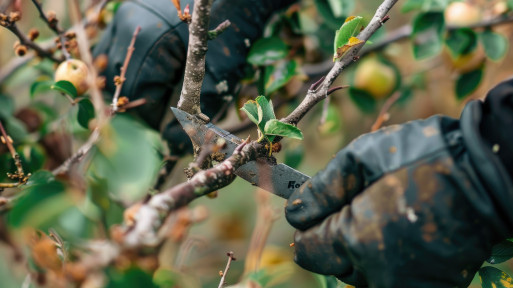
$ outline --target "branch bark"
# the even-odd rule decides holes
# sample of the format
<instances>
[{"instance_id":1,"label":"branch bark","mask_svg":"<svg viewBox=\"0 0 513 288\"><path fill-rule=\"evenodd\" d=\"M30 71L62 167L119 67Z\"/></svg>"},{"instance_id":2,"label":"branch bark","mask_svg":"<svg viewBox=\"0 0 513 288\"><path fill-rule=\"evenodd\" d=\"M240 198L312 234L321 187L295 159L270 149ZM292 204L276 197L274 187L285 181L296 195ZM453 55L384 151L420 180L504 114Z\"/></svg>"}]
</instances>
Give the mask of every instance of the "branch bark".
<instances>
[{"instance_id":1,"label":"branch bark","mask_svg":"<svg viewBox=\"0 0 513 288\"><path fill-rule=\"evenodd\" d=\"M179 101L176 107L193 115L202 115L200 104L200 95L205 72L205 58L207 50L208 30L212 0L195 0L192 16L192 21L189 27L189 36L188 51L184 77L184 81Z\"/></svg>"}]
</instances>

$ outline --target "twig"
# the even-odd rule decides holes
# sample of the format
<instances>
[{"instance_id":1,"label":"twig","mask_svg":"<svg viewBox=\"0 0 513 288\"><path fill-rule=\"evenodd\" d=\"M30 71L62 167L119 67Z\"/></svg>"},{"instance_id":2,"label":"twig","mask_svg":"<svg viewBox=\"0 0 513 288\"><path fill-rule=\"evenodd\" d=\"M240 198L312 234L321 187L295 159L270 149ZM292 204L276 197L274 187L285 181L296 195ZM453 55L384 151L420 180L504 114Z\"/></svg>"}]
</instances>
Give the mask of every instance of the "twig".
<instances>
[{"instance_id":1,"label":"twig","mask_svg":"<svg viewBox=\"0 0 513 288\"><path fill-rule=\"evenodd\" d=\"M71 59L71 57L65 46L64 30L60 29L57 24L58 23L57 19L54 19L50 20L43 11L41 3L38 2L38 0L31 0L38 11L41 19L45 22L50 29L55 32L56 35L58 36L61 43L61 50L66 60L67 59Z\"/></svg>"},{"instance_id":2,"label":"twig","mask_svg":"<svg viewBox=\"0 0 513 288\"><path fill-rule=\"evenodd\" d=\"M314 90L309 90L305 98L295 110L281 121L286 123L297 124L316 103L326 98L329 88L344 68L353 63L361 49L362 46L356 46L351 50L339 61L335 63L321 84ZM397 0L385 0L378 8L372 19L366 28L360 32L357 38L363 41L367 41L382 25L384 19Z\"/></svg>"},{"instance_id":3,"label":"twig","mask_svg":"<svg viewBox=\"0 0 513 288\"><path fill-rule=\"evenodd\" d=\"M0 122L0 131L2 135L2 141L8 148L11 154L15 164L17 168L17 172L13 174L7 173L8 178L15 180L18 180L18 183L12 184L11 183L7 184L0 185L0 188L9 188L16 187L22 184L26 183L31 175L29 174L25 175L21 162L20 157L13 147L11 137L7 134L1 121Z\"/></svg>"},{"instance_id":4,"label":"twig","mask_svg":"<svg viewBox=\"0 0 513 288\"><path fill-rule=\"evenodd\" d=\"M65 162L51 172L55 175L58 175L66 173L70 170L71 166L80 160L83 156L87 154L96 142L100 139L100 136L99 129L97 128L93 130L93 131L86 142L80 147L78 151L65 161Z\"/></svg>"},{"instance_id":5,"label":"twig","mask_svg":"<svg viewBox=\"0 0 513 288\"><path fill-rule=\"evenodd\" d=\"M231 24L232 23L228 20L225 20L216 27L215 29L208 32L208 40L213 40L216 38L226 30Z\"/></svg>"},{"instance_id":6,"label":"twig","mask_svg":"<svg viewBox=\"0 0 513 288\"><path fill-rule=\"evenodd\" d=\"M209 119L205 115L201 113L200 98L201 88L205 73L205 57L207 50L208 30L212 0L195 0L192 16L192 21L189 27L189 37L188 50L184 77L184 81L179 101L176 107L193 115L200 115L204 118Z\"/></svg>"},{"instance_id":7,"label":"twig","mask_svg":"<svg viewBox=\"0 0 513 288\"><path fill-rule=\"evenodd\" d=\"M38 56L47 58L57 63L63 62L62 61L62 59L56 58L51 51L46 50L44 49L40 46L32 41L24 34L20 31L15 21L2 21L1 25L10 31L16 36L17 36L19 40L21 45L24 45L34 50Z\"/></svg>"},{"instance_id":8,"label":"twig","mask_svg":"<svg viewBox=\"0 0 513 288\"><path fill-rule=\"evenodd\" d=\"M381 127L384 122L388 120L388 111L394 103L396 103L399 99L401 95L401 93L397 92L392 95L392 96L388 98L382 107L378 116L374 123L371 127L371 132L373 132L377 130Z\"/></svg>"},{"instance_id":9,"label":"twig","mask_svg":"<svg viewBox=\"0 0 513 288\"><path fill-rule=\"evenodd\" d=\"M134 32L129 46L127 49L127 53L125 57L123 66L121 68L121 75L115 78L116 89L113 98L111 106L112 111L115 112L118 110L118 100L124 83L126 79L125 77L129 62L135 49L134 45L138 34L142 28L138 25Z\"/></svg>"},{"instance_id":10,"label":"twig","mask_svg":"<svg viewBox=\"0 0 513 288\"><path fill-rule=\"evenodd\" d=\"M229 272L230 266L232 261L236 261L236 258L234 258L234 252L231 251L227 253L228 259L224 272L222 272L222 275L218 288L222 288L224 286L225 282L225 278L227 274L228 270Z\"/></svg>"}]
</instances>

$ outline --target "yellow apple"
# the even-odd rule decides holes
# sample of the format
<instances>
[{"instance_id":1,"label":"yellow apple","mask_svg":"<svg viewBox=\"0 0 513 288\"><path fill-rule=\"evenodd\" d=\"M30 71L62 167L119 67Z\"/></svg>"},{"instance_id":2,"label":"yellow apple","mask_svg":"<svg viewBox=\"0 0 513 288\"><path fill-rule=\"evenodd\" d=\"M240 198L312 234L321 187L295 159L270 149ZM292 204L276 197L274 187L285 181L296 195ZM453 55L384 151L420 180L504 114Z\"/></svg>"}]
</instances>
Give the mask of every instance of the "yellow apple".
<instances>
[{"instance_id":1,"label":"yellow apple","mask_svg":"<svg viewBox=\"0 0 513 288\"><path fill-rule=\"evenodd\" d=\"M466 2L453 2L449 4L445 10L444 15L445 21L447 25L456 26L467 26L478 23L482 18L481 11L478 7Z\"/></svg>"},{"instance_id":2,"label":"yellow apple","mask_svg":"<svg viewBox=\"0 0 513 288\"><path fill-rule=\"evenodd\" d=\"M89 71L87 65L83 61L76 59L71 59L65 61L60 64L55 72L54 80L57 82L63 80L71 82L77 90L77 94L81 95L89 89L87 79Z\"/></svg>"},{"instance_id":3,"label":"yellow apple","mask_svg":"<svg viewBox=\"0 0 513 288\"><path fill-rule=\"evenodd\" d=\"M393 91L396 85L397 77L395 70L391 67L382 62L375 56L369 56L364 58L363 58L356 69L353 87L368 92L374 99L381 99L390 95Z\"/></svg>"}]
</instances>

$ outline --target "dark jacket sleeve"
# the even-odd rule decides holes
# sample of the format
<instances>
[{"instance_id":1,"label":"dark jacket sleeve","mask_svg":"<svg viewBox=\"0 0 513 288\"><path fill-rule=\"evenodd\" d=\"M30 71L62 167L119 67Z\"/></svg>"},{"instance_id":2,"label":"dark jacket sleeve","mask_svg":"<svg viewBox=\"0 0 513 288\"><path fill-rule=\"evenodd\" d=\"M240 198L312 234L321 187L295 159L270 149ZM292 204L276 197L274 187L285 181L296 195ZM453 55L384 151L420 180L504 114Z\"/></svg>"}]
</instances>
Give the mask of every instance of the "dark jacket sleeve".
<instances>
[{"instance_id":1,"label":"dark jacket sleeve","mask_svg":"<svg viewBox=\"0 0 513 288\"><path fill-rule=\"evenodd\" d=\"M480 126L480 130L483 136L489 149L493 149L496 144L497 154L511 177L513 178L513 78L504 82L497 86L489 92L482 106L482 121Z\"/></svg>"}]
</instances>

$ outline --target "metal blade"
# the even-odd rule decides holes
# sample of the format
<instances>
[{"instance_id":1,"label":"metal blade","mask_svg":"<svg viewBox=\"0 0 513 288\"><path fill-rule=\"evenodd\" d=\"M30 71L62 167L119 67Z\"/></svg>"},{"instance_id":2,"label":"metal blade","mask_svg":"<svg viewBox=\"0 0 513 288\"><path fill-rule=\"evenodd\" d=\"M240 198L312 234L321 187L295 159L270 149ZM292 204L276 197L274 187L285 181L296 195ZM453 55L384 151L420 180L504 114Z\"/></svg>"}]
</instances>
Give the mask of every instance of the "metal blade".
<instances>
[{"instance_id":1,"label":"metal blade","mask_svg":"<svg viewBox=\"0 0 513 288\"><path fill-rule=\"evenodd\" d=\"M240 167L234 173L252 184L283 198L287 199L294 191L298 190L300 186L310 178L310 177L284 164L274 164L260 158L259 160L250 162ZM230 156L238 145L244 141L232 134L210 123L206 124L200 119L183 111L173 107L172 108L173 113L191 139L194 144L201 146L211 143L216 143L221 139L226 140L226 145L220 152L225 154L226 158ZM208 143L204 142L208 139Z\"/></svg>"}]
</instances>

